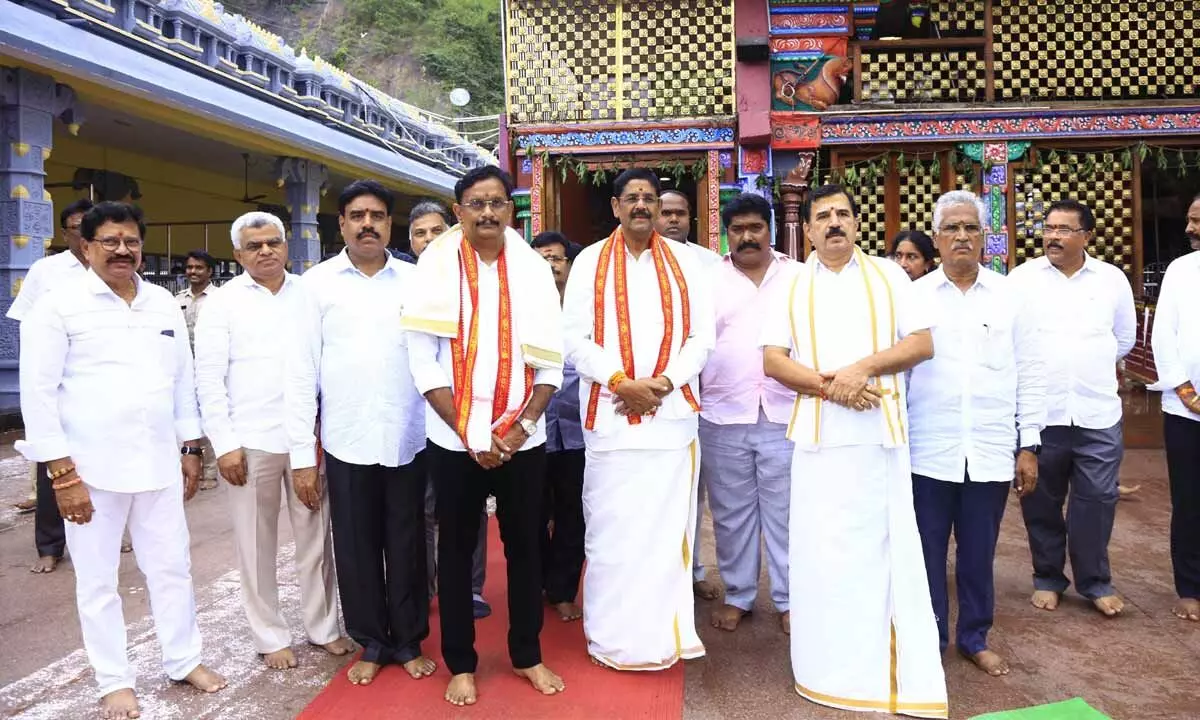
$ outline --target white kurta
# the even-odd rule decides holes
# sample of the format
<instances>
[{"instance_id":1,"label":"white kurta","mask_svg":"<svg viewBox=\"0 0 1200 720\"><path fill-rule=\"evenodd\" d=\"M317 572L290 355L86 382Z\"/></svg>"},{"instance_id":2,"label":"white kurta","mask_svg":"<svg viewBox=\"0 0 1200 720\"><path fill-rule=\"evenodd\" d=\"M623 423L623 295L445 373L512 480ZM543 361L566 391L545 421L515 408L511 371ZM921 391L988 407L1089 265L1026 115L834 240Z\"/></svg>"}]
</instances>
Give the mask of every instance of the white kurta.
<instances>
[{"instance_id":1,"label":"white kurta","mask_svg":"<svg viewBox=\"0 0 1200 720\"><path fill-rule=\"evenodd\" d=\"M798 404L792 436L797 443L792 462L789 562L791 617L791 657L797 693L812 701L837 708L941 718L947 716L946 688L913 503L907 441L903 374L873 380L897 393L883 407L860 413L810 399ZM789 348L796 362L812 367L814 353L820 370L835 370L871 354L876 343L881 351L915 331L931 327L924 310L913 302L911 283L898 265L859 254L837 274L813 258L798 280L789 304L775 308L764 329L761 345Z\"/></svg>"}]
</instances>

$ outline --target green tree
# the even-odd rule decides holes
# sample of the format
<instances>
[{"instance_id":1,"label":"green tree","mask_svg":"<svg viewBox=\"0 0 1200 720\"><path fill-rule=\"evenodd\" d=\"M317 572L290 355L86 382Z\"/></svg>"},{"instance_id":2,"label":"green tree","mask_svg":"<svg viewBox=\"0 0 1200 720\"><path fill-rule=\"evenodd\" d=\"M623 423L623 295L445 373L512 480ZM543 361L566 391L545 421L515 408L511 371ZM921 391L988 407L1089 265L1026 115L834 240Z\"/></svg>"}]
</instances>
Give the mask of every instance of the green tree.
<instances>
[{"instance_id":1,"label":"green tree","mask_svg":"<svg viewBox=\"0 0 1200 720\"><path fill-rule=\"evenodd\" d=\"M467 110L472 114L489 114L501 112L504 102L504 87L501 45L500 3L496 0L440 0L429 7L424 36L430 40L422 49L420 57L429 76L440 82L448 88L463 87L470 91L473 100Z\"/></svg>"}]
</instances>

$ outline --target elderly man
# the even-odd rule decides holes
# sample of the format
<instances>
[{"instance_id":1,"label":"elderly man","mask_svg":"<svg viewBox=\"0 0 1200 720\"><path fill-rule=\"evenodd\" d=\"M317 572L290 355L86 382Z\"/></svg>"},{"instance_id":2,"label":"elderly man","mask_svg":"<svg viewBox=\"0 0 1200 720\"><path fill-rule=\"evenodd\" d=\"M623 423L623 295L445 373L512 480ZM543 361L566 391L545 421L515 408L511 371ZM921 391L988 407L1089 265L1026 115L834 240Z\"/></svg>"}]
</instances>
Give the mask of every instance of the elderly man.
<instances>
[{"instance_id":1,"label":"elderly man","mask_svg":"<svg viewBox=\"0 0 1200 720\"><path fill-rule=\"evenodd\" d=\"M1122 408L1115 366L1135 345L1136 321L1132 289L1121 269L1090 256L1086 249L1094 234L1095 219L1090 207L1071 199L1051 203L1043 227L1045 255L1019 265L1009 276L1019 294L1037 308L1049 384L1046 397L1047 420L1038 457L1039 481L1035 491L1021 500L1034 568L1032 605L1053 612L1070 583L1063 571L1069 553L1076 589L1102 614L1111 618L1123 611L1123 602L1112 586L1108 550L1118 498L1118 474L1123 455ZM1064 521L1063 507L1069 493L1071 500Z\"/></svg>"},{"instance_id":2,"label":"elderly man","mask_svg":"<svg viewBox=\"0 0 1200 720\"><path fill-rule=\"evenodd\" d=\"M416 204L410 212L408 229L410 246L413 256L419 257L429 242L447 231L450 226L454 224L452 217L441 203L431 200L424 200Z\"/></svg>"},{"instance_id":3,"label":"elderly man","mask_svg":"<svg viewBox=\"0 0 1200 720\"><path fill-rule=\"evenodd\" d=\"M771 249L771 207L760 195L742 194L731 200L721 212L731 252L715 270L713 292L718 299L716 319L716 346L700 377L701 392L700 443L702 451L701 483L707 486L715 536L718 567L725 586L725 603L711 614L712 626L732 632L753 608L757 595L761 561L760 546L765 539L771 596L784 633L790 632L788 593L788 522L792 449L785 432L796 394L765 375L758 345L766 309L786 299L786 290L801 265Z\"/></svg>"},{"instance_id":4,"label":"elderly man","mask_svg":"<svg viewBox=\"0 0 1200 720\"><path fill-rule=\"evenodd\" d=\"M656 232L660 188L657 176L643 167L623 171L614 181L611 207L620 224L608 238L585 249L577 258L566 289L564 307L568 361L578 370L587 451L583 495L586 526L585 627L589 654L597 662L619 670L661 670L705 652L695 628L692 577L698 473L698 376L716 342L712 298L707 275L694 256Z\"/></svg>"},{"instance_id":5,"label":"elderly man","mask_svg":"<svg viewBox=\"0 0 1200 720\"><path fill-rule=\"evenodd\" d=\"M883 710L923 717L947 717L946 689L913 504L906 407L905 372L933 355L928 309L914 301L911 281L895 262L866 255L856 245L859 232L855 203L841 186L827 184L812 191L806 208L804 230L815 251L788 290L788 300L772 308L761 339L765 375L798 392L787 436L793 441L789 544L792 622L791 658L797 693L813 702L848 710Z\"/></svg>"},{"instance_id":6,"label":"elderly man","mask_svg":"<svg viewBox=\"0 0 1200 720\"><path fill-rule=\"evenodd\" d=\"M1007 660L988 648L987 637L994 618L993 560L1010 485L1021 498L1033 491L1037 481L1037 450L1045 421L1047 378L1038 351L1039 342L1034 318L1003 276L980 266L985 212L982 201L970 191L953 191L939 197L934 210L935 241L943 263L913 285L918 303L937 312L932 336L937 355L912 369L908 399L914 501L942 652L949 643L949 606L946 565L950 535L956 537L956 583L959 608L956 635L957 650L991 676L1008 674Z\"/></svg>"},{"instance_id":7,"label":"elderly man","mask_svg":"<svg viewBox=\"0 0 1200 720\"><path fill-rule=\"evenodd\" d=\"M335 655L347 654L353 647L340 636L337 619L327 497L313 492L301 497L290 478L282 376L288 345L287 333L304 309L297 277L287 272L288 248L282 222L273 214L258 211L245 214L234 221L230 234L235 256L246 272L231 280L208 300L195 328L196 386L205 433L216 450L220 472L229 485L228 494L244 604L253 644L269 668L284 669L298 665L291 646L291 632L279 609L276 571L280 501L285 497L295 543L294 561L300 587L303 623L309 642Z\"/></svg>"},{"instance_id":8,"label":"elderly man","mask_svg":"<svg viewBox=\"0 0 1200 720\"><path fill-rule=\"evenodd\" d=\"M80 281L61 284L40 300L21 327L21 401L27 436L16 448L29 459L46 464L58 507L68 523L65 534L76 572L76 594L85 649L95 672L105 718L137 717L139 713L117 581L122 533L127 523L146 579L166 675L210 693L225 687L225 679L200 663L201 647L190 572L189 540L183 503L195 493L201 474L200 424L193 383L193 366L183 318L169 293L137 277L145 228L140 208L104 201L85 213L80 227L90 270Z\"/></svg>"},{"instance_id":9,"label":"elderly man","mask_svg":"<svg viewBox=\"0 0 1200 720\"><path fill-rule=\"evenodd\" d=\"M542 624L540 543L546 435L542 414L562 378L561 314L548 265L509 225L512 217L512 178L495 166L485 166L468 171L455 185L455 211L461 226L429 245L418 264L416 286L406 302L400 325L410 332L409 349L416 385L426 399L431 473L437 486L439 535L439 600L443 656L452 675L444 699L457 706L474 704L478 696L474 678L478 661L470 596L470 566L477 536L478 518L489 493L495 495L507 566L510 620L508 647L513 669L543 695L564 691L564 681L542 663L540 639Z\"/></svg>"},{"instance_id":10,"label":"elderly man","mask_svg":"<svg viewBox=\"0 0 1200 720\"><path fill-rule=\"evenodd\" d=\"M188 286L176 295L187 324L189 341L194 353L195 339L195 329L200 311L216 288L212 283L212 277L216 268L216 260L206 252L201 250L188 251L184 268ZM205 490L215 488L217 484L217 455L210 440L206 437L201 439L204 452L204 471L200 489Z\"/></svg>"},{"instance_id":11,"label":"elderly man","mask_svg":"<svg viewBox=\"0 0 1200 720\"><path fill-rule=\"evenodd\" d=\"M284 392L292 480L296 496L312 511L321 507L322 493L314 431L318 409L339 591L347 633L365 649L347 673L352 685L369 685L385 665L398 664L415 680L432 675L436 664L421 653L421 642L427 637L429 603L426 582L423 512L426 477L424 454L424 412L409 369L407 348L397 320L416 267L393 257L388 251L394 206L393 193L376 181L360 180L347 186L338 198L338 223L346 249L303 274L298 284L303 293L295 351L288 356Z\"/></svg>"},{"instance_id":12,"label":"elderly man","mask_svg":"<svg viewBox=\"0 0 1200 720\"><path fill-rule=\"evenodd\" d=\"M1154 319L1152 344L1159 381L1150 388L1162 391L1164 437L1172 504L1170 543L1176 593L1179 599L1172 611L1178 618L1200 622L1200 399L1196 396L1200 382L1200 323L1196 311L1200 304L1200 214L1200 195L1196 195L1188 209L1186 231L1192 252L1171 262L1163 279Z\"/></svg>"},{"instance_id":13,"label":"elderly man","mask_svg":"<svg viewBox=\"0 0 1200 720\"><path fill-rule=\"evenodd\" d=\"M54 288L78 282L87 272L87 261L80 229L83 216L93 205L87 198L78 200L64 208L60 214L60 227L69 250L36 260L30 267L20 287L19 293L6 314L11 319L22 322L27 318L38 300ZM34 475L32 492L28 499L17 505L19 511L35 510L35 545L39 557L29 570L37 574L53 572L62 557L66 543L63 521L57 507L44 464L35 463L32 468Z\"/></svg>"}]
</instances>

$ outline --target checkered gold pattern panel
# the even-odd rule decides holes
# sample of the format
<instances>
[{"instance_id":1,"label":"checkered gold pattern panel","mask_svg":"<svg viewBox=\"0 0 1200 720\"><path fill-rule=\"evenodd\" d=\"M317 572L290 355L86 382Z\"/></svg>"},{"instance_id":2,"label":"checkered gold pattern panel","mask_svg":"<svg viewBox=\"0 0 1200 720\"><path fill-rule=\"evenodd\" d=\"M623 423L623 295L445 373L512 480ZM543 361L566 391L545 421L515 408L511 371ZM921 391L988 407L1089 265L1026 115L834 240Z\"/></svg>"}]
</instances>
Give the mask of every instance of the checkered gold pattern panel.
<instances>
[{"instance_id":1,"label":"checkered gold pattern panel","mask_svg":"<svg viewBox=\"0 0 1200 720\"><path fill-rule=\"evenodd\" d=\"M852 188L853 196L858 209L859 247L868 254L885 257L887 251L886 220L885 182L882 177L872 184L863 182Z\"/></svg>"},{"instance_id":2,"label":"checkered gold pattern panel","mask_svg":"<svg viewBox=\"0 0 1200 720\"><path fill-rule=\"evenodd\" d=\"M1105 163L1098 160L1094 173L1085 179L1081 175L1082 158L1067 155L1040 166L1011 166L1015 205L1014 217L1016 264L1043 255L1042 227L1050 204L1060 199L1072 197L1089 206L1096 217L1096 235L1088 250L1093 256L1115 265L1132 277L1134 265L1134 204L1132 174L1117 161Z\"/></svg>"},{"instance_id":3,"label":"checkered gold pattern panel","mask_svg":"<svg viewBox=\"0 0 1200 720\"><path fill-rule=\"evenodd\" d=\"M942 35L950 34L958 36L982 36L985 29L985 0L934 0L930 6L930 18L933 26L939 30Z\"/></svg>"},{"instance_id":4,"label":"checkered gold pattern panel","mask_svg":"<svg viewBox=\"0 0 1200 720\"><path fill-rule=\"evenodd\" d=\"M1172 98L1196 97L1200 72L1200 6L1193 0L1154 3L1090 0L1071 4L1069 8L1053 2L1029 3L1022 0L997 0L993 7L996 99L1093 100Z\"/></svg>"},{"instance_id":5,"label":"checkered gold pattern panel","mask_svg":"<svg viewBox=\"0 0 1200 720\"><path fill-rule=\"evenodd\" d=\"M549 123L724 116L735 114L733 0L511 0L507 4L507 80L511 123Z\"/></svg>"},{"instance_id":6,"label":"checkered gold pattern panel","mask_svg":"<svg viewBox=\"0 0 1200 720\"><path fill-rule=\"evenodd\" d=\"M899 224L902 229L914 228L932 235L933 208L941 192L941 180L939 175L933 172L931 162L916 162L906 166L903 172L899 174L900 186L900 208Z\"/></svg>"},{"instance_id":7,"label":"checkered gold pattern panel","mask_svg":"<svg viewBox=\"0 0 1200 720\"><path fill-rule=\"evenodd\" d=\"M920 103L941 102L964 102L983 101L986 96L986 67L980 50L972 49L925 50L889 50L866 51L862 57L862 100L869 102Z\"/></svg>"}]
</instances>

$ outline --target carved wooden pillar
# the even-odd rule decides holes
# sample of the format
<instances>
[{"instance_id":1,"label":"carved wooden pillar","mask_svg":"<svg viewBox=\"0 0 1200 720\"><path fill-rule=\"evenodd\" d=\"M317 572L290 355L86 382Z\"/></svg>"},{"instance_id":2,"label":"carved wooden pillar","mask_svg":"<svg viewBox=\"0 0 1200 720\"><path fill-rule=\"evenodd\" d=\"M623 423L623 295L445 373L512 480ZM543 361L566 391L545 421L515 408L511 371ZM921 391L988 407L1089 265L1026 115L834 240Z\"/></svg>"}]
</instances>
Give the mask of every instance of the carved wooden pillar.
<instances>
[{"instance_id":1,"label":"carved wooden pillar","mask_svg":"<svg viewBox=\"0 0 1200 720\"><path fill-rule=\"evenodd\" d=\"M795 259L803 259L805 245L803 236L801 210L809 189L809 178L816 155L815 151L798 152L799 161L795 168L788 173L781 185L781 202L783 209L783 222L782 226L783 240L781 251Z\"/></svg>"}]
</instances>

